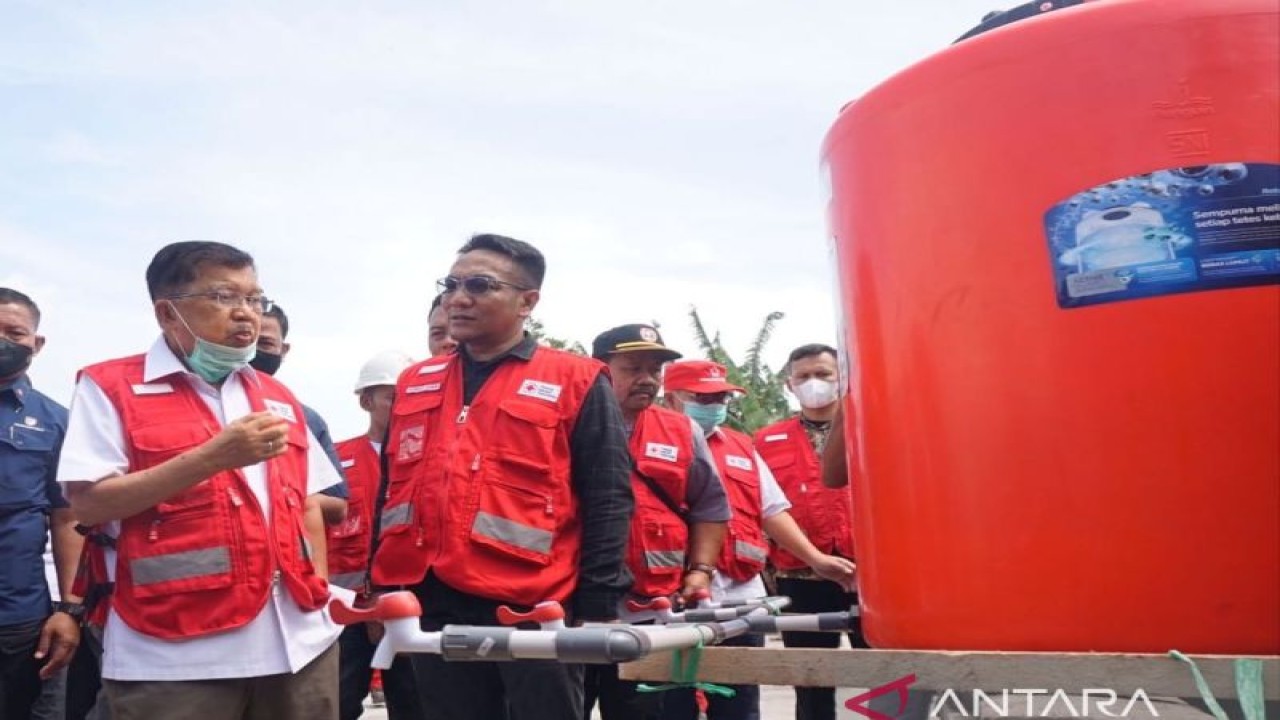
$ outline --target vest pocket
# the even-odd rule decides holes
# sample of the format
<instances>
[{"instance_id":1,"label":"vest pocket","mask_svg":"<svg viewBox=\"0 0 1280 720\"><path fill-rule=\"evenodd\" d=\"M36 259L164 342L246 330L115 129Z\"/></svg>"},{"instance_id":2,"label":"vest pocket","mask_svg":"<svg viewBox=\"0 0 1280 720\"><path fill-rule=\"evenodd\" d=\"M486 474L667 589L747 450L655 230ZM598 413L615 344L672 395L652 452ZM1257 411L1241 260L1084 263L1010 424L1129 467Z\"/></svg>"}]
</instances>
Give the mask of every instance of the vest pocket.
<instances>
[{"instance_id":1,"label":"vest pocket","mask_svg":"<svg viewBox=\"0 0 1280 720\"><path fill-rule=\"evenodd\" d=\"M470 536L472 542L503 555L542 565L549 565L556 526L556 513L553 495L550 489L532 489L488 478L479 487L478 508L471 525Z\"/></svg>"},{"instance_id":2,"label":"vest pocket","mask_svg":"<svg viewBox=\"0 0 1280 720\"><path fill-rule=\"evenodd\" d=\"M202 444L215 436L216 431L199 422L174 422L161 425L148 425L128 430L135 457L134 467L152 467Z\"/></svg>"},{"instance_id":3,"label":"vest pocket","mask_svg":"<svg viewBox=\"0 0 1280 720\"><path fill-rule=\"evenodd\" d=\"M348 497L347 513L342 522L329 528L328 537L335 539L340 539L356 537L365 531L365 509L362 501Z\"/></svg>"},{"instance_id":4,"label":"vest pocket","mask_svg":"<svg viewBox=\"0 0 1280 720\"><path fill-rule=\"evenodd\" d=\"M136 531L122 534L121 562L125 563L135 597L144 598L229 587L235 579L229 509L219 500L220 495L211 483L204 481L185 492L157 505L155 509L138 520L144 524Z\"/></svg>"},{"instance_id":5,"label":"vest pocket","mask_svg":"<svg viewBox=\"0 0 1280 720\"><path fill-rule=\"evenodd\" d=\"M651 521L645 521L641 524L640 541L641 554L638 558L646 573L658 576L678 576L682 574L685 563L685 549L687 542L687 532L684 526Z\"/></svg>"},{"instance_id":6,"label":"vest pocket","mask_svg":"<svg viewBox=\"0 0 1280 720\"><path fill-rule=\"evenodd\" d=\"M721 570L734 579L748 579L764 569L768 555L768 546L761 527L760 490L756 473L726 464L722 471L733 514L728 525L723 555L724 561Z\"/></svg>"},{"instance_id":7,"label":"vest pocket","mask_svg":"<svg viewBox=\"0 0 1280 720\"><path fill-rule=\"evenodd\" d=\"M762 533L749 522L740 522L735 519L730 521L724 549L728 560L721 569L732 578L739 580L747 580L764 570L768 556L768 549Z\"/></svg>"},{"instance_id":8,"label":"vest pocket","mask_svg":"<svg viewBox=\"0 0 1280 720\"><path fill-rule=\"evenodd\" d=\"M495 450L503 459L529 467L545 468L548 473L556 454L556 444L560 422L560 414L555 407L530 401L508 400L500 404L492 434ZM568 453L567 441L561 451Z\"/></svg>"},{"instance_id":9,"label":"vest pocket","mask_svg":"<svg viewBox=\"0 0 1280 720\"><path fill-rule=\"evenodd\" d=\"M415 394L408 395L398 394L392 409L393 421L385 451L392 462L392 480L396 480L398 465L415 462L421 459L425 447L427 420L432 411L437 410L443 402L443 396L439 391L423 395Z\"/></svg>"}]
</instances>

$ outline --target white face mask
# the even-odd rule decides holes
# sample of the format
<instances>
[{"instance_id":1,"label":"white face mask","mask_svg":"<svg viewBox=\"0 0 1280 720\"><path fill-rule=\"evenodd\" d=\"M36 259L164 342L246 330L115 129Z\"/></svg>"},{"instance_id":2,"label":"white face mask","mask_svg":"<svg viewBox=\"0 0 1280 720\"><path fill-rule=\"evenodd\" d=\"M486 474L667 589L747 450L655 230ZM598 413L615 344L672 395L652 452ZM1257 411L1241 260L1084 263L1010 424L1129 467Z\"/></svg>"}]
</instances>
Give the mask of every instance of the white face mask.
<instances>
[{"instance_id":1,"label":"white face mask","mask_svg":"<svg viewBox=\"0 0 1280 720\"><path fill-rule=\"evenodd\" d=\"M816 409L825 407L836 401L838 390L837 382L816 378L811 378L791 388L802 407L808 409Z\"/></svg>"}]
</instances>

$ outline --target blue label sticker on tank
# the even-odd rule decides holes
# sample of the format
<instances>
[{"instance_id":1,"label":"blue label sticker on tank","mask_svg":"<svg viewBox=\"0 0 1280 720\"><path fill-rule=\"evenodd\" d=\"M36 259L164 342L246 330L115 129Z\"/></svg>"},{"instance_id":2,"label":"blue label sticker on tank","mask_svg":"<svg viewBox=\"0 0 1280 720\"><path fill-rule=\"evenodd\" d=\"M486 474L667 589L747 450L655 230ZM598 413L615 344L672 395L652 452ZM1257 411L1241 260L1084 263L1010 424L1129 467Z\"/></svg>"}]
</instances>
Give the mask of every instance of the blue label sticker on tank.
<instances>
[{"instance_id":1,"label":"blue label sticker on tank","mask_svg":"<svg viewBox=\"0 0 1280 720\"><path fill-rule=\"evenodd\" d=\"M1240 162L1165 169L1112 181L1079 193L1052 207L1044 217L1059 306L1069 308L1176 293L1280 283L1280 164Z\"/></svg>"}]
</instances>

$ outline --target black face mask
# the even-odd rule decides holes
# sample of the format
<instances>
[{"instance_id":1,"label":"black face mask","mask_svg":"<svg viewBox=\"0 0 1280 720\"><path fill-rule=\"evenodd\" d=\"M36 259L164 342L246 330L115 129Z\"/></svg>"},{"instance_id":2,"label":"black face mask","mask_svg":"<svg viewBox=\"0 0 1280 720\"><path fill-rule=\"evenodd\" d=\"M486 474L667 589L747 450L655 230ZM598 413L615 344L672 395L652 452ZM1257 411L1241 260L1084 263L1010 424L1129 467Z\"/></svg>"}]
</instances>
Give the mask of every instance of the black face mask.
<instances>
[{"instance_id":1,"label":"black face mask","mask_svg":"<svg viewBox=\"0 0 1280 720\"><path fill-rule=\"evenodd\" d=\"M280 354L269 353L259 350L249 364L252 368L269 375L274 375L278 370L284 357Z\"/></svg>"},{"instance_id":2,"label":"black face mask","mask_svg":"<svg viewBox=\"0 0 1280 720\"><path fill-rule=\"evenodd\" d=\"M0 338L0 378L6 378L20 374L29 366L33 351L31 347L19 344L6 339Z\"/></svg>"}]
</instances>

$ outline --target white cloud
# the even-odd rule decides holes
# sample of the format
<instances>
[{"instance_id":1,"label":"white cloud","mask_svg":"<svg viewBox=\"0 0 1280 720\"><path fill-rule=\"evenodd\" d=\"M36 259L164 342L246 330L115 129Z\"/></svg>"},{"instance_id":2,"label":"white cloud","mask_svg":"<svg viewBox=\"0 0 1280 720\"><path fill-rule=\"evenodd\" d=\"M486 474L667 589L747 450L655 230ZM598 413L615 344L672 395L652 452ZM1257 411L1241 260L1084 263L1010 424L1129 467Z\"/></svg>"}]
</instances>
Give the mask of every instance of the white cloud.
<instances>
[{"instance_id":1,"label":"white cloud","mask_svg":"<svg viewBox=\"0 0 1280 720\"><path fill-rule=\"evenodd\" d=\"M144 349L156 333L141 275L155 250L169 241L202 238L233 242L256 255L264 285L291 313L294 349L281 377L332 420L338 435L358 433L362 420L348 390L361 362L383 348L425 350L425 309L456 248L474 231L499 232L532 241L547 254L550 269L539 316L552 333L584 342L615 323L657 319L672 346L695 351L685 314L695 304L735 352L745 348L768 311L784 311L768 356L777 367L794 344L835 339L831 283L817 176L818 148L839 107L909 63L942 48L990 10L986 1L866 3L658 2L636 5L576 1L443 3L243 2L204 5L145 2L67 5L27 2L10 8L0 34L0 143L0 280L28 289L44 307L49 344L32 373L40 385L65 401L76 368L91 361Z\"/></svg>"}]
</instances>

